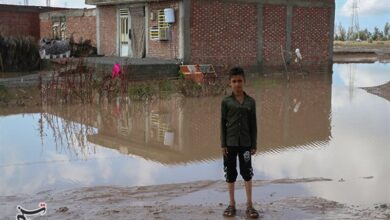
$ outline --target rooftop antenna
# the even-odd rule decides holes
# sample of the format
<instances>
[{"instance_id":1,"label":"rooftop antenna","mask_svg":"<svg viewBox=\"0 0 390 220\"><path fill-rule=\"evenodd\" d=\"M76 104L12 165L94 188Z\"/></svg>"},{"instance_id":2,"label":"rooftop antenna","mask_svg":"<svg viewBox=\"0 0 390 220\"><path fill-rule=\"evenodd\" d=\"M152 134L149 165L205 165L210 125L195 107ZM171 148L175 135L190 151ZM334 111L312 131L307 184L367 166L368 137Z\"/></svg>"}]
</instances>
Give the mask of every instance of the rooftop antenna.
<instances>
[{"instance_id":1,"label":"rooftop antenna","mask_svg":"<svg viewBox=\"0 0 390 220\"><path fill-rule=\"evenodd\" d=\"M357 33L358 38L355 40L360 41L360 35L359 18L359 14L358 10L359 8L358 6L359 0L353 0L352 7L351 27L351 34L356 33Z\"/></svg>"}]
</instances>

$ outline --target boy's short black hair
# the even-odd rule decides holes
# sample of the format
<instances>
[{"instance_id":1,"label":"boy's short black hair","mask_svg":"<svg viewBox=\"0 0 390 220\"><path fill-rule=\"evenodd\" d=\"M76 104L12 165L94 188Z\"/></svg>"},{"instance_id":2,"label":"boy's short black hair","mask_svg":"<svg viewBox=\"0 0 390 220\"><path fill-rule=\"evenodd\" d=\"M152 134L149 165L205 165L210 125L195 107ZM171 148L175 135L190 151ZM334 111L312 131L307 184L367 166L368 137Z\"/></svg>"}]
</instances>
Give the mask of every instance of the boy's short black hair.
<instances>
[{"instance_id":1,"label":"boy's short black hair","mask_svg":"<svg viewBox=\"0 0 390 220\"><path fill-rule=\"evenodd\" d=\"M245 73L243 69L244 68L239 67L236 67L232 68L229 72L229 79L233 78L231 77L234 76L241 75L245 80Z\"/></svg>"}]
</instances>

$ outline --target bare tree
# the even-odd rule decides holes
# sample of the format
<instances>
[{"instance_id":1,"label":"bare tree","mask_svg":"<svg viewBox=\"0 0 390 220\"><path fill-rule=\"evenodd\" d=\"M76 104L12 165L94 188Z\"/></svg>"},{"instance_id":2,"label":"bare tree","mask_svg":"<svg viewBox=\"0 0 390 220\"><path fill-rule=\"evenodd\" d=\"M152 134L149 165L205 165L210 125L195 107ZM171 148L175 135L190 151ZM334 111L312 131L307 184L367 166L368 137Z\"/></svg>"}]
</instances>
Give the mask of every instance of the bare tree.
<instances>
[{"instance_id":1,"label":"bare tree","mask_svg":"<svg viewBox=\"0 0 390 220\"><path fill-rule=\"evenodd\" d=\"M344 41L346 40L346 31L344 27L343 27L341 23L339 23L338 28L338 34L339 40Z\"/></svg>"},{"instance_id":2,"label":"bare tree","mask_svg":"<svg viewBox=\"0 0 390 220\"><path fill-rule=\"evenodd\" d=\"M390 30L390 23L388 22L387 21L384 27L384 38L386 38L386 40L390 40L390 32L389 34Z\"/></svg>"}]
</instances>

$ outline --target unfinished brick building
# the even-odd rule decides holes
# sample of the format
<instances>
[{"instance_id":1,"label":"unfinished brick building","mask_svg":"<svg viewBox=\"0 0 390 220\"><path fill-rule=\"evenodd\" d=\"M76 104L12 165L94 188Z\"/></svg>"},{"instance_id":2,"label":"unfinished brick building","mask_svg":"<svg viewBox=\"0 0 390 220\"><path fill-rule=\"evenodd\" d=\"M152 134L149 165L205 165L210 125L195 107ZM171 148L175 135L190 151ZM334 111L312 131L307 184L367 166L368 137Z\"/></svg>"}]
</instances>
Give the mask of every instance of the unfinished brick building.
<instances>
[{"instance_id":1,"label":"unfinished brick building","mask_svg":"<svg viewBox=\"0 0 390 220\"><path fill-rule=\"evenodd\" d=\"M72 35L76 42L83 40L91 40L91 45L96 46L96 9L72 9L70 10L63 10L46 12L39 15L40 21L40 38L51 38L64 40L69 39Z\"/></svg>"},{"instance_id":2,"label":"unfinished brick building","mask_svg":"<svg viewBox=\"0 0 390 220\"><path fill-rule=\"evenodd\" d=\"M14 5L0 4L0 33L4 36L32 36L35 40L39 40L40 36L40 23L39 14L44 12L60 10L63 10L63 8L46 7L38 6L26 6Z\"/></svg>"}]
</instances>

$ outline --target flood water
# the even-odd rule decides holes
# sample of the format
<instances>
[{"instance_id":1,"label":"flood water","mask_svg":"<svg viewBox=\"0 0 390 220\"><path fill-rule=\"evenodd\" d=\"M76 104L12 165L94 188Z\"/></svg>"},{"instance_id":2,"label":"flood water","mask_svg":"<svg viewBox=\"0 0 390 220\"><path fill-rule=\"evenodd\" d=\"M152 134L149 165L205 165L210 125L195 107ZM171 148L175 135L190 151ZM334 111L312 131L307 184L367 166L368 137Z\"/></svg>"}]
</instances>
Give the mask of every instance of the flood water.
<instances>
[{"instance_id":1,"label":"flood water","mask_svg":"<svg viewBox=\"0 0 390 220\"><path fill-rule=\"evenodd\" d=\"M30 109L28 114L16 109L3 110L0 120L0 195L13 195L19 193L34 193L47 190L102 185L133 186L188 182L199 180L223 180L222 158L220 154L219 133L220 101L224 97L185 98L174 95L169 99L147 102L131 102L108 105L81 105L61 107L47 107L38 110ZM287 84L271 79L252 79L246 93L254 97L257 103L258 143L258 153L253 159L255 179L302 178L321 177L334 179L330 182L298 184L290 188L298 193L313 195L341 202L360 204L390 202L390 101L372 94L360 88L380 85L390 81L390 64L339 64L333 66L333 74L313 74L303 79L299 78Z\"/></svg>"}]
</instances>

